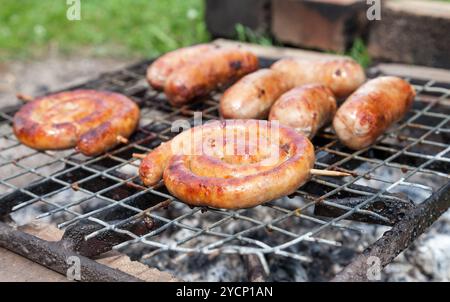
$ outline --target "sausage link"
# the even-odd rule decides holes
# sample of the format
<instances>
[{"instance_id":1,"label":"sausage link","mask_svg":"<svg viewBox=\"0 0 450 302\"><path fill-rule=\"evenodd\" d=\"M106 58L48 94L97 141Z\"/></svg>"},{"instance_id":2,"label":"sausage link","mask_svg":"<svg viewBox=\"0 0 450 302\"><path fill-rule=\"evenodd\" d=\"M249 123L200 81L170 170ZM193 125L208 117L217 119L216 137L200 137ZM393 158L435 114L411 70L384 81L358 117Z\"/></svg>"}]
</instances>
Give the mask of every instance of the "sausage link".
<instances>
[{"instance_id":1,"label":"sausage link","mask_svg":"<svg viewBox=\"0 0 450 302\"><path fill-rule=\"evenodd\" d=\"M184 105L196 97L205 95L217 88L238 79L246 74L255 71L258 67L258 58L251 52L238 48L222 47L224 48L218 48L206 53L199 59L195 60L191 63L184 66L168 77L164 91L172 105L177 106Z\"/></svg>"},{"instance_id":2,"label":"sausage link","mask_svg":"<svg viewBox=\"0 0 450 302\"><path fill-rule=\"evenodd\" d=\"M338 110L333 121L333 127L341 142L349 148L357 150L364 148L375 142L378 137L394 123L404 117L411 106L415 96L415 90L409 83L397 77L387 76L370 80L350 96Z\"/></svg>"},{"instance_id":3,"label":"sausage link","mask_svg":"<svg viewBox=\"0 0 450 302\"><path fill-rule=\"evenodd\" d=\"M156 60L151 64L147 70L147 80L152 87L158 90L164 90L165 84L170 74L174 71L182 67L196 59L218 46L210 44L200 44L198 45L192 46L172 51L162 56Z\"/></svg>"},{"instance_id":4,"label":"sausage link","mask_svg":"<svg viewBox=\"0 0 450 302\"><path fill-rule=\"evenodd\" d=\"M337 98L346 97L358 88L366 79L363 68L355 61L351 59L317 59L313 60L309 59L287 58L275 62L270 68L284 73L286 80L291 82L292 87L308 84L322 84L330 88Z\"/></svg>"},{"instance_id":5,"label":"sausage link","mask_svg":"<svg viewBox=\"0 0 450 302\"><path fill-rule=\"evenodd\" d=\"M269 69L261 69L244 77L228 89L225 92L220 101L220 112L223 117L229 119L262 119L267 118L270 109L274 102L285 92L290 88L287 81L283 79L282 73Z\"/></svg>"},{"instance_id":6,"label":"sausage link","mask_svg":"<svg viewBox=\"0 0 450 302\"><path fill-rule=\"evenodd\" d=\"M141 163L139 169L139 174L141 179L145 185L149 186L154 185L160 181L161 179L168 160L172 155L171 149L171 143L169 142L167 143L163 143L154 150L152 152L148 153L144 160Z\"/></svg>"},{"instance_id":7,"label":"sausage link","mask_svg":"<svg viewBox=\"0 0 450 302\"><path fill-rule=\"evenodd\" d=\"M272 107L270 111L269 120L278 120L281 124L292 128L310 138L314 136L318 130L330 122L336 112L336 101L330 89L323 85L315 84L300 86L288 91L279 98Z\"/></svg>"}]
</instances>

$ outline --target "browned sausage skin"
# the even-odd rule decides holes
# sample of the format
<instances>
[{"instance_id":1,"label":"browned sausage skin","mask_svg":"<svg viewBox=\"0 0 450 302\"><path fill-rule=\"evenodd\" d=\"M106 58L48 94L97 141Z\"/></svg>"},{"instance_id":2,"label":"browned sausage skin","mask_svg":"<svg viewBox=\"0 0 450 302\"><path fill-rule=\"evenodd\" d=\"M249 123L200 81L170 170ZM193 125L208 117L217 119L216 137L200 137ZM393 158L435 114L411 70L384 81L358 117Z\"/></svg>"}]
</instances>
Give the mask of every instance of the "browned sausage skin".
<instances>
[{"instance_id":1,"label":"browned sausage skin","mask_svg":"<svg viewBox=\"0 0 450 302\"><path fill-rule=\"evenodd\" d=\"M40 150L55 150L71 148L76 146L79 151L88 156L93 156L106 151L119 144L118 136L126 138L132 134L139 122L139 109L135 103L124 95L105 91L85 90L72 91L59 93L38 98L24 105L14 116L13 127L16 137L24 144L32 148Z\"/></svg>"},{"instance_id":2,"label":"browned sausage skin","mask_svg":"<svg viewBox=\"0 0 450 302\"><path fill-rule=\"evenodd\" d=\"M270 68L284 73L286 80L291 82L292 87L308 84L322 84L330 88L337 98L346 97L358 88L366 80L364 70L358 63L351 59L312 59L286 58L275 62Z\"/></svg>"},{"instance_id":3,"label":"browned sausage skin","mask_svg":"<svg viewBox=\"0 0 450 302\"><path fill-rule=\"evenodd\" d=\"M197 59L216 47L218 47L212 44L200 44L175 50L163 55L152 63L147 70L147 80L152 87L158 90L164 90L165 84L169 76L172 72Z\"/></svg>"},{"instance_id":4,"label":"browned sausage skin","mask_svg":"<svg viewBox=\"0 0 450 302\"><path fill-rule=\"evenodd\" d=\"M269 120L278 120L281 124L292 128L306 136L312 138L320 128L331 122L337 108L336 101L331 90L323 85L315 84L300 86L288 91L279 98L272 107L269 116Z\"/></svg>"},{"instance_id":5,"label":"browned sausage skin","mask_svg":"<svg viewBox=\"0 0 450 302\"><path fill-rule=\"evenodd\" d=\"M289 83L284 80L282 73L269 69L261 69L244 77L228 89L225 92L220 101L220 112L223 117L227 119L262 119L267 118L270 108L280 95L290 88Z\"/></svg>"},{"instance_id":6,"label":"browned sausage skin","mask_svg":"<svg viewBox=\"0 0 450 302\"><path fill-rule=\"evenodd\" d=\"M187 103L196 97L208 94L215 89L236 80L249 73L255 71L258 67L258 58L252 53L241 48L221 47L208 52L199 58L184 66L171 74L167 80L164 91L171 104L175 106L180 106Z\"/></svg>"},{"instance_id":7,"label":"browned sausage skin","mask_svg":"<svg viewBox=\"0 0 450 302\"><path fill-rule=\"evenodd\" d=\"M333 121L333 127L341 142L349 148L357 150L364 148L374 143L378 137L390 127L394 123L404 117L411 106L415 96L415 90L409 83L404 80L397 77L385 76L368 81L350 96L338 110Z\"/></svg>"},{"instance_id":8,"label":"browned sausage skin","mask_svg":"<svg viewBox=\"0 0 450 302\"><path fill-rule=\"evenodd\" d=\"M216 121L185 131L147 155L140 165L140 175L145 185L152 185L159 181L163 175L165 186L176 197L188 204L196 206L208 206L218 208L235 209L252 207L292 193L309 179L310 171L314 164L314 148L307 138L290 128L281 126L274 122L251 120L227 120L220 122ZM186 154L175 146L181 146L186 147L191 143L196 131L200 131L200 142L187 150L195 150L193 155ZM275 137L269 138L268 133L272 133L277 130ZM268 138L268 145L259 145Z\"/></svg>"}]
</instances>

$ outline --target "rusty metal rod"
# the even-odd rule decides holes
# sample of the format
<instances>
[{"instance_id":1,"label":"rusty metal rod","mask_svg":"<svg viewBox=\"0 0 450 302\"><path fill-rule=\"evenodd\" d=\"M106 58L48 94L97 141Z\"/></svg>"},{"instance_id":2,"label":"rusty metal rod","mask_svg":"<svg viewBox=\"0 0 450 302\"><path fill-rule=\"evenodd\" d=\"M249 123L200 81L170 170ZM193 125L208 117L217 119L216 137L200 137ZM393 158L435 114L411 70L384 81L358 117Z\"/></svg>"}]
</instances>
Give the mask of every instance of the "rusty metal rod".
<instances>
[{"instance_id":1,"label":"rusty metal rod","mask_svg":"<svg viewBox=\"0 0 450 302\"><path fill-rule=\"evenodd\" d=\"M420 235L442 215L450 206L450 183L447 184L417 207L408 213L401 221L394 225L392 229L384 234L381 238L359 255L354 260L332 279L332 281L370 281L370 276L369 272L373 269L373 259L379 259L380 264L383 268L405 249Z\"/></svg>"},{"instance_id":2,"label":"rusty metal rod","mask_svg":"<svg viewBox=\"0 0 450 302\"><path fill-rule=\"evenodd\" d=\"M59 242L52 242L46 241L29 234L19 231L0 221L0 247L7 249L31 260L61 274L66 275L67 272L71 265L67 263L69 257L74 256L78 257L80 261L81 275L80 273L81 281L87 281L116 282L120 281L129 282L137 282L142 280L123 272L98 263L88 258L79 255L63 244Z\"/></svg>"},{"instance_id":3,"label":"rusty metal rod","mask_svg":"<svg viewBox=\"0 0 450 302\"><path fill-rule=\"evenodd\" d=\"M411 201L404 201L397 199L392 199L380 197L365 207L364 210L371 212L357 213L351 215L346 219L362 222L392 226L404 218L415 206ZM348 197L350 198L336 199L331 199L317 203L314 208L314 214L318 216L329 217L335 218L345 214L350 209L365 201L368 197ZM369 214L372 213L376 213L388 219L387 221L380 219L380 218Z\"/></svg>"}]
</instances>

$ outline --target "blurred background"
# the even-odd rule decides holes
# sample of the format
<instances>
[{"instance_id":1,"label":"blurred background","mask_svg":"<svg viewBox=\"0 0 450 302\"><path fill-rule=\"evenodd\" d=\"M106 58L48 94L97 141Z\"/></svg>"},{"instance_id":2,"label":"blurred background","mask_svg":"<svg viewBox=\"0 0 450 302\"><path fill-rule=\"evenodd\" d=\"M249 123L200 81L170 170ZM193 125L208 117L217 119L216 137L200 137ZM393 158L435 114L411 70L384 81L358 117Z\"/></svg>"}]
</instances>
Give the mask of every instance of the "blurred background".
<instances>
[{"instance_id":1,"label":"blurred background","mask_svg":"<svg viewBox=\"0 0 450 302\"><path fill-rule=\"evenodd\" d=\"M211 38L206 29L204 18L205 2L201 0L80 0L80 20L69 21L67 17L68 11L77 1L55 0L2 0L0 6L0 106L7 106L17 102L15 95L18 91L28 94L37 95L90 78L104 71L113 70L142 58L149 58L183 46L207 41Z\"/></svg>"},{"instance_id":2,"label":"blurred background","mask_svg":"<svg viewBox=\"0 0 450 302\"><path fill-rule=\"evenodd\" d=\"M382 1L383 9L375 6L381 1L345 0L226 0L54 0L2 0L0 8L0 104L7 105L16 102L14 95L17 91L34 95L45 93L57 87L66 86L106 70L114 69L143 58L149 58L177 48L218 38L234 39L264 45L289 46L350 55L366 67L372 63L381 60L449 68L450 41L448 34L450 27L450 0L432 0L412 1L398 0ZM78 7L80 20L69 20ZM369 20L370 13L373 20Z\"/></svg>"},{"instance_id":3,"label":"blurred background","mask_svg":"<svg viewBox=\"0 0 450 302\"><path fill-rule=\"evenodd\" d=\"M3 60L12 59L24 59L46 55L50 51L57 51L63 54L79 54L95 56L151 57L176 48L209 40L204 20L204 0L80 0L81 15L81 20L70 21L66 17L66 13L71 6L64 0L44 0L40 1L30 0L3 0L0 9L0 47Z\"/></svg>"},{"instance_id":4,"label":"blurred background","mask_svg":"<svg viewBox=\"0 0 450 302\"><path fill-rule=\"evenodd\" d=\"M357 56L364 52L369 20L364 20L370 5L361 0L231 0L102 0L2 0L0 11L0 49L1 61L35 58L46 55L51 51L66 55L73 54L130 58L135 57L151 57L184 46L207 41L214 37L222 36L265 45L289 43L296 46L343 52L349 51L351 55ZM397 8L403 6L404 12L416 11L416 17L425 10L439 12L445 15L448 6L430 6L429 3L450 3L450 0L432 0L410 1L389 0L384 2L398 2ZM335 22L335 36L342 34L353 36L347 37L343 46L327 37L325 31L332 31L320 17L326 18ZM68 11L76 2L80 3L80 20L70 21L67 17ZM304 37L302 41L288 36L279 29L298 33L305 31L310 32L310 37ZM321 32L324 37L322 43L312 41L315 31ZM343 19L346 33L341 33L337 19ZM381 14L382 19L380 23L387 23L390 16ZM424 7L416 4L421 2L429 5ZM383 13L390 14L388 6ZM449 26L441 20L442 26ZM293 14L298 20L292 20ZM292 8L289 12L285 8ZM282 18L284 23L280 25Z\"/></svg>"}]
</instances>

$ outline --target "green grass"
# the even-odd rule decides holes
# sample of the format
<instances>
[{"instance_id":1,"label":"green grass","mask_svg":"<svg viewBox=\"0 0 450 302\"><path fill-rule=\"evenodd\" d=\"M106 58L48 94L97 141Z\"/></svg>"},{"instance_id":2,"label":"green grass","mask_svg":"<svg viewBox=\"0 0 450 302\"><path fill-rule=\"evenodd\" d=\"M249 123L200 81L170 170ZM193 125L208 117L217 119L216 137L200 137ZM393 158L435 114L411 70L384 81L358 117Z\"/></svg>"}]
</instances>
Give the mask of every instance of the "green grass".
<instances>
[{"instance_id":1,"label":"green grass","mask_svg":"<svg viewBox=\"0 0 450 302\"><path fill-rule=\"evenodd\" d=\"M236 38L238 41L251 43L266 46L271 46L276 45L274 41L269 35L265 34L258 33L247 27L241 24L236 24L235 28L236 34Z\"/></svg>"},{"instance_id":2,"label":"green grass","mask_svg":"<svg viewBox=\"0 0 450 302\"><path fill-rule=\"evenodd\" d=\"M235 28L236 32L236 36L237 40L265 46L282 46L282 45L266 34L262 34L255 32L249 28L244 26L241 24L237 24ZM363 40L358 37L354 42L350 50L344 53L340 53L340 54L350 56L365 68L367 68L371 63L371 58L369 54L366 46ZM337 52L328 52L331 53L338 54Z\"/></svg>"},{"instance_id":3,"label":"green grass","mask_svg":"<svg viewBox=\"0 0 450 302\"><path fill-rule=\"evenodd\" d=\"M44 55L50 48L54 48L63 53L72 53L76 51L85 50L93 55L141 56L150 57L180 47L209 40L203 19L204 5L202 0L81 0L81 21L69 21L66 17L67 5L65 0L2 0L0 4L0 58L4 60L15 58Z\"/></svg>"},{"instance_id":4,"label":"green grass","mask_svg":"<svg viewBox=\"0 0 450 302\"><path fill-rule=\"evenodd\" d=\"M365 68L367 68L371 63L371 58L368 52L367 47L362 39L358 38L354 41L354 42L350 50L346 54L351 57L355 60Z\"/></svg>"},{"instance_id":5,"label":"green grass","mask_svg":"<svg viewBox=\"0 0 450 302\"><path fill-rule=\"evenodd\" d=\"M91 55L123 56L130 57L138 56L145 57L152 57L176 48L210 40L204 21L204 0L81 0L81 21L70 21L65 17L68 7L65 0L2 0L0 4L0 61L12 59L35 58L44 55L51 49L56 49L61 53L72 53L76 52ZM239 24L236 27L237 40L263 45L280 45L269 36L257 33ZM370 64L370 58L363 42L357 39L348 54L366 67Z\"/></svg>"}]
</instances>

